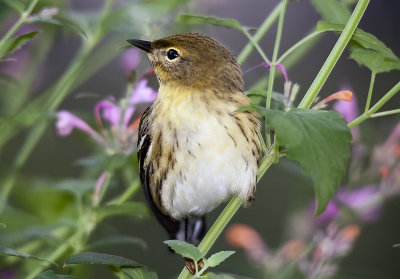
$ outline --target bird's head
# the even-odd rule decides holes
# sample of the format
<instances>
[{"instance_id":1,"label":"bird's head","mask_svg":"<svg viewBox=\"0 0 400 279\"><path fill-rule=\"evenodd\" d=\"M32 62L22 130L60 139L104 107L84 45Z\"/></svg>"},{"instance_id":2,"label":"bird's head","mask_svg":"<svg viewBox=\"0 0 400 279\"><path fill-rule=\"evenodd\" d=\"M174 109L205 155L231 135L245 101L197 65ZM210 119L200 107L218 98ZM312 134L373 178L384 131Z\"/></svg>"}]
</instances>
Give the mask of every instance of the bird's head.
<instances>
[{"instance_id":1,"label":"bird's head","mask_svg":"<svg viewBox=\"0 0 400 279\"><path fill-rule=\"evenodd\" d=\"M242 72L235 58L227 48L214 39L202 34L190 33L183 33L152 41L134 40L136 39L128 40L129 43L145 51L147 54L153 66L158 79L162 86L182 87L202 91L210 91L229 92L244 91L244 85L242 77Z\"/></svg>"}]
</instances>

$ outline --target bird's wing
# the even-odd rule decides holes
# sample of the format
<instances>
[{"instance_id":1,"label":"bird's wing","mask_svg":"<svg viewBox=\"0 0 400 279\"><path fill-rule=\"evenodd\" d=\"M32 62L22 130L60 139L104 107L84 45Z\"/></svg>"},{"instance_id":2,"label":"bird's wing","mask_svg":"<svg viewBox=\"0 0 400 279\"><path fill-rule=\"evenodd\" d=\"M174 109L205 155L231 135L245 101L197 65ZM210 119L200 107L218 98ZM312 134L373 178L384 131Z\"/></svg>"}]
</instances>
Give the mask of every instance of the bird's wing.
<instances>
[{"instance_id":1,"label":"bird's wing","mask_svg":"<svg viewBox=\"0 0 400 279\"><path fill-rule=\"evenodd\" d=\"M157 219L163 226L167 231L171 239L175 239L178 232L180 228L180 223L173 220L161 212L154 202L150 189L150 176L152 172L152 162L145 163L147 156L150 156L149 151L152 141L150 133L149 120L152 110L152 106L149 106L144 112L141 118L139 126L138 137L138 157L140 173L140 178L145 194L147 202L151 210Z\"/></svg>"}]
</instances>

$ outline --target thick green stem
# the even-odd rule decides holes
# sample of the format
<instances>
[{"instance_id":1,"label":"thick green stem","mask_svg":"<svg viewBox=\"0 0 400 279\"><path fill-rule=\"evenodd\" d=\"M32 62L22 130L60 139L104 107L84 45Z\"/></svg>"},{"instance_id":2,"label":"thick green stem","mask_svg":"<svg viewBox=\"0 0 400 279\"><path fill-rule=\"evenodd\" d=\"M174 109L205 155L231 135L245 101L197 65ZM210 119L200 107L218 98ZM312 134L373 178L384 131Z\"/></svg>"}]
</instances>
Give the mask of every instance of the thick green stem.
<instances>
[{"instance_id":1,"label":"thick green stem","mask_svg":"<svg viewBox=\"0 0 400 279\"><path fill-rule=\"evenodd\" d=\"M388 101L397 93L400 91L400 80L396 85L385 94L372 108L362 114L346 126L350 127L348 128L353 128L353 127L358 125L364 121L369 118L377 111Z\"/></svg>"},{"instance_id":2,"label":"thick green stem","mask_svg":"<svg viewBox=\"0 0 400 279\"><path fill-rule=\"evenodd\" d=\"M317 96L328 77L339 58L350 40L358 25L368 5L369 0L359 0L351 16L338 40L322 67L317 76L314 80L298 107L301 108L309 108L312 104Z\"/></svg>"}]
</instances>

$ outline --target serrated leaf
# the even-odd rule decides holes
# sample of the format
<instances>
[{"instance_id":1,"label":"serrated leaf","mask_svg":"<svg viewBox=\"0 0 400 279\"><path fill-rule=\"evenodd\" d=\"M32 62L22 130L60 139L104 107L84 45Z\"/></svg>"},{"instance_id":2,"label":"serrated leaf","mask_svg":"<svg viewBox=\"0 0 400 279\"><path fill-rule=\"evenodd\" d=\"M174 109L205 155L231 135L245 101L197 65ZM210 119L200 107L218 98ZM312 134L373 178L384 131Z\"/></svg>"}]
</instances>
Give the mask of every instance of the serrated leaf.
<instances>
[{"instance_id":1,"label":"serrated leaf","mask_svg":"<svg viewBox=\"0 0 400 279\"><path fill-rule=\"evenodd\" d=\"M140 218L148 217L149 216L149 212L148 208L146 204L142 202L126 202L126 203L119 205L109 205L98 207L94 209L97 214L97 217L101 220L107 217L118 215L125 215L134 216Z\"/></svg>"},{"instance_id":2,"label":"serrated leaf","mask_svg":"<svg viewBox=\"0 0 400 279\"><path fill-rule=\"evenodd\" d=\"M317 201L316 214L322 213L325 209L329 201L337 191L339 184L345 173L348 159L350 155L350 151L349 144L352 138L350 131L345 122L340 114L334 111L313 110L305 109L294 109L288 112L273 110L266 110L265 108L257 107L257 111L265 117L267 125L274 131L280 146L285 146L288 158L298 162L304 172L312 176Z\"/></svg>"},{"instance_id":3,"label":"serrated leaf","mask_svg":"<svg viewBox=\"0 0 400 279\"><path fill-rule=\"evenodd\" d=\"M25 8L23 3L22 3L18 0L3 0L4 3L11 8L20 14L22 14L23 13Z\"/></svg>"},{"instance_id":4,"label":"serrated leaf","mask_svg":"<svg viewBox=\"0 0 400 279\"><path fill-rule=\"evenodd\" d=\"M350 54L350 58L354 59L358 64L365 66L373 72L377 73L388 72L392 70L400 70L400 59L392 59L387 57L380 52L377 51L358 48L353 48Z\"/></svg>"},{"instance_id":5,"label":"serrated leaf","mask_svg":"<svg viewBox=\"0 0 400 279\"><path fill-rule=\"evenodd\" d=\"M56 274L53 270L49 270L45 272L38 275L39 276L34 277L34 279L79 279L81 278L71 275L64 275Z\"/></svg>"},{"instance_id":6,"label":"serrated leaf","mask_svg":"<svg viewBox=\"0 0 400 279\"><path fill-rule=\"evenodd\" d=\"M196 262L197 262L204 257L203 253L195 246L192 244L188 243L184 241L174 240L168 240L163 242L166 244L173 250L178 254L186 258L189 258Z\"/></svg>"},{"instance_id":7,"label":"serrated leaf","mask_svg":"<svg viewBox=\"0 0 400 279\"><path fill-rule=\"evenodd\" d=\"M157 273L145 266L141 267L135 268L122 268L121 271L123 273L132 279L158 279L158 277Z\"/></svg>"},{"instance_id":8,"label":"serrated leaf","mask_svg":"<svg viewBox=\"0 0 400 279\"><path fill-rule=\"evenodd\" d=\"M22 258L32 259L36 260L43 261L50 263L56 266L58 266L57 264L53 262L43 258L31 255L26 253L20 252L11 248L3 247L0 246L0 255L7 256L12 256Z\"/></svg>"},{"instance_id":9,"label":"serrated leaf","mask_svg":"<svg viewBox=\"0 0 400 279\"><path fill-rule=\"evenodd\" d=\"M236 252L234 251L221 251L219 252L214 254L207 259L207 261L210 267L214 267L218 265L224 261L233 254Z\"/></svg>"},{"instance_id":10,"label":"serrated leaf","mask_svg":"<svg viewBox=\"0 0 400 279\"><path fill-rule=\"evenodd\" d=\"M96 248L108 245L130 244L139 246L143 249L146 249L147 247L146 243L143 239L131 236L121 235L115 235L108 237L98 240L94 242L89 245L90 248Z\"/></svg>"},{"instance_id":11,"label":"serrated leaf","mask_svg":"<svg viewBox=\"0 0 400 279\"><path fill-rule=\"evenodd\" d=\"M382 42L378 40L375 36L374 36L357 28L352 37L350 42L359 46L363 48L368 49L375 50L381 53L388 58L394 59L398 59L396 55ZM345 26L345 25L328 22L320 21L322 22L318 22L316 30L319 31L329 30L338 32L342 32Z\"/></svg>"},{"instance_id":12,"label":"serrated leaf","mask_svg":"<svg viewBox=\"0 0 400 279\"><path fill-rule=\"evenodd\" d=\"M102 253L90 252L81 252L83 253L76 254L71 256L65 261L64 266L82 264L95 264L106 265L116 267L141 267L142 265L130 259L120 256Z\"/></svg>"},{"instance_id":13,"label":"serrated leaf","mask_svg":"<svg viewBox=\"0 0 400 279\"><path fill-rule=\"evenodd\" d=\"M220 26L236 29L243 32L244 28L237 20L233 19L224 19L208 16L192 15L182 14L177 17L177 22L187 24L208 24L218 26Z\"/></svg>"},{"instance_id":14,"label":"serrated leaf","mask_svg":"<svg viewBox=\"0 0 400 279\"><path fill-rule=\"evenodd\" d=\"M6 41L2 48L0 50L0 58L2 58L7 55L12 53L20 48L27 43L39 33L39 31L33 31L13 38Z\"/></svg>"},{"instance_id":15,"label":"serrated leaf","mask_svg":"<svg viewBox=\"0 0 400 279\"><path fill-rule=\"evenodd\" d=\"M343 3L336 0L311 0L311 2L314 7L324 20L329 21L334 23L345 24L346 24L351 15L351 13L349 9Z\"/></svg>"}]
</instances>

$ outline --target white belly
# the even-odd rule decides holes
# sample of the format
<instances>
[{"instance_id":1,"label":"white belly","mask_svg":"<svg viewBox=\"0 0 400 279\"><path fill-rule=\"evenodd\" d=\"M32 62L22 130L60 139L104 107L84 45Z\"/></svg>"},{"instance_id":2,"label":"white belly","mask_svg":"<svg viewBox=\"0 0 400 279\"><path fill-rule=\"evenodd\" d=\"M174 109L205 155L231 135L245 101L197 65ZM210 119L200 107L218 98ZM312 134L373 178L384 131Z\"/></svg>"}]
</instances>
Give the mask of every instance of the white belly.
<instances>
[{"instance_id":1,"label":"white belly","mask_svg":"<svg viewBox=\"0 0 400 279\"><path fill-rule=\"evenodd\" d=\"M246 162L243 155L250 151L248 146L243 146L244 141L239 141L235 144L231 137L227 134L226 129L214 116L208 116L196 124L190 131L182 130L178 130L178 134L180 149L187 152L175 153L177 163L176 167L182 171L178 174L176 173L167 175L163 188L162 203L166 211L170 213L175 219L180 219L188 215L202 215L212 210L220 204L230 198L235 194L240 195L243 199L247 199L252 192L255 185L255 178L257 171L257 166L256 159ZM230 116L226 116L227 121L231 121Z\"/></svg>"}]
</instances>

